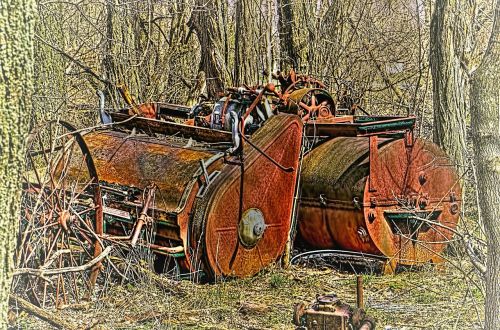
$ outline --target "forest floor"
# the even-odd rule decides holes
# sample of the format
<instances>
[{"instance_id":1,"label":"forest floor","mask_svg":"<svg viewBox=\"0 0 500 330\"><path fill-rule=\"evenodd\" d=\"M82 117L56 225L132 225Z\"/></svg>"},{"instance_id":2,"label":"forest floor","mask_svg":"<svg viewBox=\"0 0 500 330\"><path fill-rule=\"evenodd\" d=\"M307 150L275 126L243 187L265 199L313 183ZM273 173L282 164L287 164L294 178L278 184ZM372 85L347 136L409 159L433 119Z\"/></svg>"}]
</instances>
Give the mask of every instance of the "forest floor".
<instances>
[{"instance_id":1,"label":"forest floor","mask_svg":"<svg viewBox=\"0 0 500 330\"><path fill-rule=\"evenodd\" d=\"M305 268L294 266L289 269L271 268L251 278L239 280L229 280L213 284L196 284L186 280L175 282L166 279L167 285L159 285L161 276L155 274L135 284L117 285L110 288L105 297L97 301L56 311L61 318L81 329L272 329L294 329L292 318L294 305L301 301L311 301L319 294L335 292L342 301L354 306L356 302L356 274L325 268ZM463 277L469 265L462 261L459 268L448 265L436 270L431 267L417 271L407 271L392 275L363 275L365 304L368 314L376 319L378 329L479 329L483 313L483 299L479 290ZM11 321L11 329L49 329L49 324L23 311L16 311Z\"/></svg>"}]
</instances>

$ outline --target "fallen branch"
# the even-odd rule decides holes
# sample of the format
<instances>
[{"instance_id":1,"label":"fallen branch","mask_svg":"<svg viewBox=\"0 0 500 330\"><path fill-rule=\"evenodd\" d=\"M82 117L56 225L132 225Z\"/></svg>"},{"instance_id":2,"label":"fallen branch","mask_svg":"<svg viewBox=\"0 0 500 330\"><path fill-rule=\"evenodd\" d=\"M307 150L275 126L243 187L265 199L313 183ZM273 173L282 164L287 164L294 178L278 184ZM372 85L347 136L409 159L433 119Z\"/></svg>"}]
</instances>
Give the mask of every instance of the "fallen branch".
<instances>
[{"instance_id":1,"label":"fallen branch","mask_svg":"<svg viewBox=\"0 0 500 330\"><path fill-rule=\"evenodd\" d=\"M27 301L17 296L11 294L9 296L11 304L20 309L24 310L30 314L35 316L42 320L43 320L60 329L75 330L80 328L80 327L65 320L60 317L56 314L50 312L34 305Z\"/></svg>"},{"instance_id":2,"label":"fallen branch","mask_svg":"<svg viewBox=\"0 0 500 330\"><path fill-rule=\"evenodd\" d=\"M45 264L40 267L40 269L45 269L49 268L52 263L61 255L66 253L70 253L72 251L69 249L63 249L55 252L48 260Z\"/></svg>"},{"instance_id":3,"label":"fallen branch","mask_svg":"<svg viewBox=\"0 0 500 330\"><path fill-rule=\"evenodd\" d=\"M14 270L13 274L14 276L26 274L35 275L35 276L44 277L66 273L73 272L79 272L84 271L92 267L96 264L103 260L104 258L108 256L112 249L112 246L108 246L101 254L87 263L79 266L67 267L52 269L47 269L43 266L37 269L35 268L19 268Z\"/></svg>"}]
</instances>

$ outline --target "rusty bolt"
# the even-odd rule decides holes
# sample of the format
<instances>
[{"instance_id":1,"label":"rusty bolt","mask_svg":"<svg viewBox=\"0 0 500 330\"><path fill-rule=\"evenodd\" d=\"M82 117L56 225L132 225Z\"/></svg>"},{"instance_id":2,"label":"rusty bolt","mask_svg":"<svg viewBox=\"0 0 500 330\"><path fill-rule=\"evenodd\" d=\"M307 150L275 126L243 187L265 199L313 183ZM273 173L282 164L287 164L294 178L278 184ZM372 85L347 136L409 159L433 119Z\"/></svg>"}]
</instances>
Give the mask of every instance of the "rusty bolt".
<instances>
[{"instance_id":1,"label":"rusty bolt","mask_svg":"<svg viewBox=\"0 0 500 330\"><path fill-rule=\"evenodd\" d=\"M363 243L367 243L369 241L368 234L368 233L364 227L359 226L357 230L358 235Z\"/></svg>"},{"instance_id":2,"label":"rusty bolt","mask_svg":"<svg viewBox=\"0 0 500 330\"><path fill-rule=\"evenodd\" d=\"M453 202L452 204L451 202L450 209L450 213L454 215L454 214L458 213L459 209L459 207L457 203Z\"/></svg>"},{"instance_id":3,"label":"rusty bolt","mask_svg":"<svg viewBox=\"0 0 500 330\"><path fill-rule=\"evenodd\" d=\"M361 210L361 207L359 201L359 197L354 197L353 200L354 207L359 210L360 208Z\"/></svg>"},{"instance_id":4,"label":"rusty bolt","mask_svg":"<svg viewBox=\"0 0 500 330\"><path fill-rule=\"evenodd\" d=\"M420 185L422 185L427 181L427 177L424 171L421 171L419 174L418 180L419 180Z\"/></svg>"},{"instance_id":5,"label":"rusty bolt","mask_svg":"<svg viewBox=\"0 0 500 330\"><path fill-rule=\"evenodd\" d=\"M370 223L374 223L372 222L374 221L376 217L374 212L372 211L371 210L368 214L368 221L369 219Z\"/></svg>"},{"instance_id":6,"label":"rusty bolt","mask_svg":"<svg viewBox=\"0 0 500 330\"><path fill-rule=\"evenodd\" d=\"M324 194L320 194L319 198L320 202L321 207L322 206L326 206L327 204L327 200L326 202L325 196Z\"/></svg>"}]
</instances>

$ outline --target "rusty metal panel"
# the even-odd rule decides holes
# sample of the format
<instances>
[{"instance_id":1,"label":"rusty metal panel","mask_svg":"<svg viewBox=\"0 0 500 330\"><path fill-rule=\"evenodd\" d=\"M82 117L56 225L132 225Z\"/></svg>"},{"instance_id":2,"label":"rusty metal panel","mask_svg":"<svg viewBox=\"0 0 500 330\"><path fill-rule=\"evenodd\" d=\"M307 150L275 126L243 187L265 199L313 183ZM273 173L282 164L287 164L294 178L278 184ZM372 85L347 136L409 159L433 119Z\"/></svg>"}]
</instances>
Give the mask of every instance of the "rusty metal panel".
<instances>
[{"instance_id":1,"label":"rusty metal panel","mask_svg":"<svg viewBox=\"0 0 500 330\"><path fill-rule=\"evenodd\" d=\"M96 165L99 180L103 182L142 189L153 183L159 187L156 197L155 207L168 211L174 211L179 205L185 190L193 179L195 174L200 168L200 160L207 160L219 151L213 151L195 150L170 143L166 141L140 136L132 136L126 133L117 131L109 131L105 132L97 132L88 134L84 137Z\"/></svg>"},{"instance_id":2,"label":"rusty metal panel","mask_svg":"<svg viewBox=\"0 0 500 330\"><path fill-rule=\"evenodd\" d=\"M158 133L170 135L178 135L183 137L192 138L199 141L214 142L232 142L232 137L230 132L183 124L171 122L167 122L155 119L140 117L131 117L126 114L118 113L112 113L111 116L115 122L117 120L116 126L121 126L129 128L138 128L150 133Z\"/></svg>"}]
</instances>

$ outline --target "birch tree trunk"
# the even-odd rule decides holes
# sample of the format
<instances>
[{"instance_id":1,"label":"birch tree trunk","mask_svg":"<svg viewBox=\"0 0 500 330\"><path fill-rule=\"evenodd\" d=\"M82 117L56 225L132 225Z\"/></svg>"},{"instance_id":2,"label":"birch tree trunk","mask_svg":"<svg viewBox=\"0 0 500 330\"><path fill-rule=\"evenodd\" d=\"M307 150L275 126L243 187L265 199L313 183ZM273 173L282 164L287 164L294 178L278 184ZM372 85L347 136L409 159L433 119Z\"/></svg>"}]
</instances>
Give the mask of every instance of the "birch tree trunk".
<instances>
[{"instance_id":1,"label":"birch tree trunk","mask_svg":"<svg viewBox=\"0 0 500 330\"><path fill-rule=\"evenodd\" d=\"M500 1L496 0L493 28L485 55L480 65L473 75L471 85L471 125L473 141L474 157L477 173L479 207L484 226L488 249L486 277L485 317L485 329L497 329L500 325L500 86L498 81L500 77Z\"/></svg>"},{"instance_id":2,"label":"birch tree trunk","mask_svg":"<svg viewBox=\"0 0 500 330\"><path fill-rule=\"evenodd\" d=\"M12 257L15 247L15 238L17 230L20 195L20 180L21 171L24 165L24 142L27 134L31 107L33 60L34 0L1 0L0 5L0 197L0 265L0 329L7 329L7 321L8 303L12 274L13 261Z\"/></svg>"}]
</instances>

